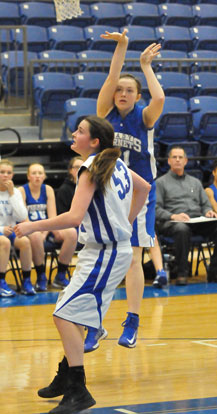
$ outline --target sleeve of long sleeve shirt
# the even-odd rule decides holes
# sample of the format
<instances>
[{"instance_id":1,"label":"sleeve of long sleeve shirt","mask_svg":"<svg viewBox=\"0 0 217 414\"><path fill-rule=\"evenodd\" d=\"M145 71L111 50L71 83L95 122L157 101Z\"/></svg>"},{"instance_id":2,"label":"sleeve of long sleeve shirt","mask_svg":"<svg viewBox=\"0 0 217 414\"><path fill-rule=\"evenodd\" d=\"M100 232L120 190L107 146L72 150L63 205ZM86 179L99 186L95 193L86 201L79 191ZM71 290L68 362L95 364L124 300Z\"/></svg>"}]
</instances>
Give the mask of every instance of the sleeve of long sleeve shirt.
<instances>
[{"instance_id":1,"label":"sleeve of long sleeve shirt","mask_svg":"<svg viewBox=\"0 0 217 414\"><path fill-rule=\"evenodd\" d=\"M156 220L163 221L165 221L170 220L171 216L171 212L165 209L164 202L164 196L165 192L164 187L164 183L162 179L157 179L156 182Z\"/></svg>"},{"instance_id":2,"label":"sleeve of long sleeve shirt","mask_svg":"<svg viewBox=\"0 0 217 414\"><path fill-rule=\"evenodd\" d=\"M14 219L18 222L25 220L27 220L26 219L28 215L27 209L24 204L22 196L19 190L15 188L14 190L14 194L10 197L9 196L9 201L12 207L13 211L13 215Z\"/></svg>"}]
</instances>

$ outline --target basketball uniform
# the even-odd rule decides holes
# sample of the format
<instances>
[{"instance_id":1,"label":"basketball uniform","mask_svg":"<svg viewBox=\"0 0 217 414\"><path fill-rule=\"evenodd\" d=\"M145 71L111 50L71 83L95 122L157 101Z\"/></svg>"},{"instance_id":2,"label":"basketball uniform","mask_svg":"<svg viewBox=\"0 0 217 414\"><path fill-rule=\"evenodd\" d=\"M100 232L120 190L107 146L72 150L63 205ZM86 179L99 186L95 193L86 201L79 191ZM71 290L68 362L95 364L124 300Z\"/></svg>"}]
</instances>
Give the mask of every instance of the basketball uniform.
<instances>
[{"instance_id":1,"label":"basketball uniform","mask_svg":"<svg viewBox=\"0 0 217 414\"><path fill-rule=\"evenodd\" d=\"M152 185L152 187L143 208L138 215L133 225L133 232L131 240L132 246L150 247L154 245L155 231L155 215L156 193L156 186L155 182L156 174L156 163L154 155L154 128L148 130L144 124L142 114L144 107L136 103L133 110L123 119L119 113L115 105L106 118L113 126L115 133L114 145L120 147L121 151L121 157L129 168L134 171Z\"/></svg>"},{"instance_id":2,"label":"basketball uniform","mask_svg":"<svg viewBox=\"0 0 217 414\"><path fill-rule=\"evenodd\" d=\"M27 217L27 210L23 202L22 196L20 192L17 188L14 188L14 193L11 197L6 189L6 191L0 191L0 235L4 235L4 227L9 226L14 227L18 221L19 222L24 221ZM13 231L8 237L13 245L14 239L17 237Z\"/></svg>"},{"instance_id":3,"label":"basketball uniform","mask_svg":"<svg viewBox=\"0 0 217 414\"><path fill-rule=\"evenodd\" d=\"M128 220L131 205L133 186L132 177L128 169L122 160L118 159L112 176L109 183L107 183L105 193L98 190L95 192L93 198L85 215L79 230L79 242L85 245L79 253L76 268L69 284L59 296L54 315L66 320L89 327L99 328L112 299L115 290L124 277L131 263L132 257L132 250L130 240L132 231L132 227ZM84 163L78 173L78 181L80 175L84 169L89 168L95 156L91 155Z\"/></svg>"},{"instance_id":4,"label":"basketball uniform","mask_svg":"<svg viewBox=\"0 0 217 414\"><path fill-rule=\"evenodd\" d=\"M210 188L213 190L214 196L214 198L217 202L217 187L213 184L212 184L208 187Z\"/></svg>"},{"instance_id":5,"label":"basketball uniform","mask_svg":"<svg viewBox=\"0 0 217 414\"><path fill-rule=\"evenodd\" d=\"M47 219L47 202L46 185L42 184L39 198L37 200L33 198L29 186L28 182L27 184L23 185L24 191L25 189L26 199L26 204L28 212L28 216L30 221L35 221L40 220Z\"/></svg>"}]
</instances>

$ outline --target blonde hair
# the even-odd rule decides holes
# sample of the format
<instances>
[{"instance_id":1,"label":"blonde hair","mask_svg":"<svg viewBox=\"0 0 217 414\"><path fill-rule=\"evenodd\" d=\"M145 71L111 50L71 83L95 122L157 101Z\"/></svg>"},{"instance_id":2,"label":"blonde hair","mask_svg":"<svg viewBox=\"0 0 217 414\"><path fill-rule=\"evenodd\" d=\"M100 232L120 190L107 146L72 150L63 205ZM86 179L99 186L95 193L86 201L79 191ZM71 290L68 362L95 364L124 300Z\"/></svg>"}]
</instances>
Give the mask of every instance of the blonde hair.
<instances>
[{"instance_id":1,"label":"blonde hair","mask_svg":"<svg viewBox=\"0 0 217 414\"><path fill-rule=\"evenodd\" d=\"M0 165L4 165L4 164L12 167L12 170L14 170L14 163L11 161L7 159L1 159L0 161Z\"/></svg>"}]
</instances>

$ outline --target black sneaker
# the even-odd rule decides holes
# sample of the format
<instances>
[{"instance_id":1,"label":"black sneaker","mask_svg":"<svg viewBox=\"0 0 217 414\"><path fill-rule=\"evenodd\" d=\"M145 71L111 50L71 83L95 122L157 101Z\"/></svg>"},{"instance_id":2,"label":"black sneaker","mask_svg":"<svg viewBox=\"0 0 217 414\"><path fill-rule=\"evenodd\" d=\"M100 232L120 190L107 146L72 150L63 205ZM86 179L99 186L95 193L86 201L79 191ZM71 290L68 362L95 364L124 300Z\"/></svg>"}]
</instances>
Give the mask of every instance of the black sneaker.
<instances>
[{"instance_id":1,"label":"black sneaker","mask_svg":"<svg viewBox=\"0 0 217 414\"><path fill-rule=\"evenodd\" d=\"M96 404L96 402L91 395L85 386L83 385L84 386L80 386L74 387L67 391L66 392L62 400L59 405L50 411L49 410L49 414L69 414L76 413L89 408Z\"/></svg>"},{"instance_id":2,"label":"black sneaker","mask_svg":"<svg viewBox=\"0 0 217 414\"><path fill-rule=\"evenodd\" d=\"M51 398L63 395L66 390L66 385L68 369L68 364L66 358L64 357L62 361L59 363L59 367L56 375L53 380L49 386L38 390L38 395L43 398Z\"/></svg>"}]
</instances>

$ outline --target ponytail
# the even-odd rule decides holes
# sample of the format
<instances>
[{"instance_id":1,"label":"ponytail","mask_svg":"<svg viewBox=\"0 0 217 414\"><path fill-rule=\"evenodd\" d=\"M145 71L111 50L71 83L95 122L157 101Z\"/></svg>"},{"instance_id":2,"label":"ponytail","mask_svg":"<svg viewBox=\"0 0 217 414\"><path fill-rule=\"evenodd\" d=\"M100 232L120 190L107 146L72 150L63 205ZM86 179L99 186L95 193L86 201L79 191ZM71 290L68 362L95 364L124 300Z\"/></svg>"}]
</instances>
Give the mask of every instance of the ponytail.
<instances>
[{"instance_id":1,"label":"ponytail","mask_svg":"<svg viewBox=\"0 0 217 414\"><path fill-rule=\"evenodd\" d=\"M116 163L117 160L120 156L121 152L119 148L115 147L111 148L108 148L97 154L94 159L91 165L89 170L90 174L90 181L92 182L94 181L97 185L98 189L105 193L105 189L106 185L109 181L113 173Z\"/></svg>"}]
</instances>

